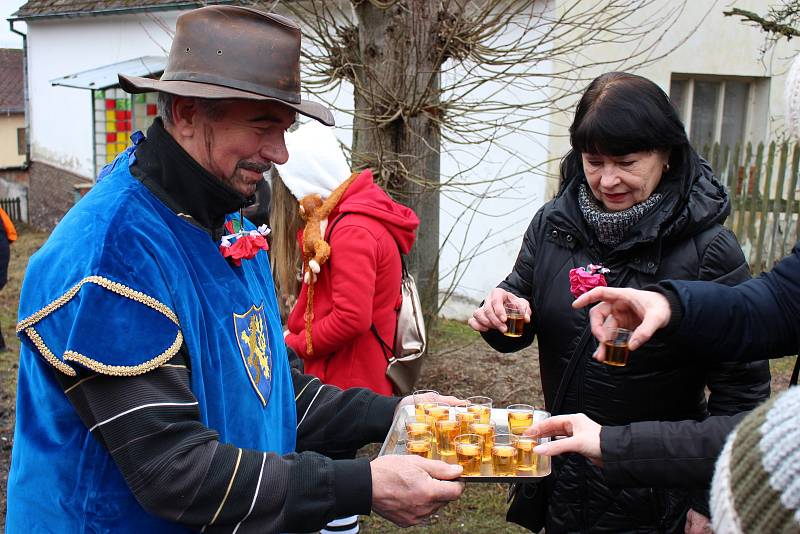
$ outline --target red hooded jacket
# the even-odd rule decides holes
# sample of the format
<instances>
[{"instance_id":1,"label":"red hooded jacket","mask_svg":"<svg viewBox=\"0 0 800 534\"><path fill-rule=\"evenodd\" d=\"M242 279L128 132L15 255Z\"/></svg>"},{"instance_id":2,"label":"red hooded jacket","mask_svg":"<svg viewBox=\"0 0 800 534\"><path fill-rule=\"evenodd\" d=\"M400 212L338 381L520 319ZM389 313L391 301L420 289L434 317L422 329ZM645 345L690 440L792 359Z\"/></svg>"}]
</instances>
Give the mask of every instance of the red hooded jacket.
<instances>
[{"instance_id":1,"label":"red hooded jacket","mask_svg":"<svg viewBox=\"0 0 800 534\"><path fill-rule=\"evenodd\" d=\"M413 245L419 220L411 209L395 202L374 182L372 172L365 169L350 186L328 218L328 229L341 214L346 213L335 225L332 232L326 230L326 239L331 247L330 259L323 265L314 288L312 335L314 356L306 355L304 311L306 307L308 286L304 283L296 304L287 320L286 344L304 360L305 371L318 377L324 382L343 388L365 387L382 394L392 395L392 385L385 375L387 360L381 345L369 328L373 322L381 337L389 346L393 345L401 294L401 270L400 250L406 255Z\"/></svg>"}]
</instances>

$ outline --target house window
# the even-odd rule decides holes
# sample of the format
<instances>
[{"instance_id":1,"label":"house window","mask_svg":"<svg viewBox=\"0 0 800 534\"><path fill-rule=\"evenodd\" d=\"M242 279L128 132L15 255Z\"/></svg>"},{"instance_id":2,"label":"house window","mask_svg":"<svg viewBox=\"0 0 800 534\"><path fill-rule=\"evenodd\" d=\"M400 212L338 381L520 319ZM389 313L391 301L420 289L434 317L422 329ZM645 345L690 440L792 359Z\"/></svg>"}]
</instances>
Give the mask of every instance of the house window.
<instances>
[{"instance_id":1,"label":"house window","mask_svg":"<svg viewBox=\"0 0 800 534\"><path fill-rule=\"evenodd\" d=\"M17 128L17 137L18 155L26 155L26 132L25 128Z\"/></svg>"},{"instance_id":2,"label":"house window","mask_svg":"<svg viewBox=\"0 0 800 534\"><path fill-rule=\"evenodd\" d=\"M751 141L761 141L766 133L766 122L769 87L769 78L730 77L687 75L673 74L670 86L670 97L684 123L691 143L697 150L702 151L716 143L731 147Z\"/></svg>"},{"instance_id":3,"label":"house window","mask_svg":"<svg viewBox=\"0 0 800 534\"><path fill-rule=\"evenodd\" d=\"M119 88L109 88L109 89L93 91L94 108L95 155L96 173L128 147L131 134L138 130L145 131L153 121L157 114L157 93L152 93L129 95Z\"/></svg>"}]
</instances>

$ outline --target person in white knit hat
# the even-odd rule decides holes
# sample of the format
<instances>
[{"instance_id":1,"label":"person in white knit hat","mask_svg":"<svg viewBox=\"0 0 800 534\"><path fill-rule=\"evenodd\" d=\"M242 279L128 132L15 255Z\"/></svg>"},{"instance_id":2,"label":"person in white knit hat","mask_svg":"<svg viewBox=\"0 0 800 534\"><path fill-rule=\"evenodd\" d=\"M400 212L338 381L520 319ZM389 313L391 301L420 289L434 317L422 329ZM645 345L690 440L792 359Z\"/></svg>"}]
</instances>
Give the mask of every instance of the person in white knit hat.
<instances>
[{"instance_id":1,"label":"person in white knit hat","mask_svg":"<svg viewBox=\"0 0 800 534\"><path fill-rule=\"evenodd\" d=\"M279 177L297 199L307 221L300 238L305 255L303 284L298 300L287 321L286 343L304 360L306 372L318 376L322 381L342 388L365 387L382 394L393 394L392 386L385 374L388 356L383 347L393 343L400 300L401 254L407 254L414 243L419 220L411 209L394 201L374 181L370 170L352 174L333 130L309 121L285 137L290 158L287 163L277 166Z\"/></svg>"},{"instance_id":2,"label":"person in white knit hat","mask_svg":"<svg viewBox=\"0 0 800 534\"><path fill-rule=\"evenodd\" d=\"M277 167L278 178L286 185L298 202L305 224L300 236L300 245L303 252L303 282L299 297L287 320L286 345L302 358L306 372L342 389L365 387L382 394L392 395L392 385L386 376L388 354L384 348L393 344L397 322L397 312L401 299L401 254L407 254L414 242L419 221L412 210L393 201L374 181L370 170L352 174L338 141L330 128L309 121L285 136L290 161ZM358 517L354 516L335 520L323 532L358 533Z\"/></svg>"}]
</instances>

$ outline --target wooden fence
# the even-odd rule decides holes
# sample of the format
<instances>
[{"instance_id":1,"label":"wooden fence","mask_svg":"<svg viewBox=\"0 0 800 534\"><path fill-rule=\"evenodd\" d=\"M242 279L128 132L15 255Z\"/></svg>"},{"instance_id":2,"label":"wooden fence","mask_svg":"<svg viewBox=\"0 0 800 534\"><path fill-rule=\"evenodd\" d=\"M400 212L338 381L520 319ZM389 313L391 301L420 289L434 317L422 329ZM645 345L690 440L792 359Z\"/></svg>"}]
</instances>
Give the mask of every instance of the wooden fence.
<instances>
[{"instance_id":1,"label":"wooden fence","mask_svg":"<svg viewBox=\"0 0 800 534\"><path fill-rule=\"evenodd\" d=\"M798 175L800 160L800 144L777 143L773 142L766 146L762 143L755 147L749 143L743 147L720 147L717 143L712 147L706 147L701 153L711 164L718 178L727 186L731 202L731 213L725 224L734 231L750 264L753 275L771 269L774 264L789 253L800 237L800 193L798 189Z\"/></svg>"},{"instance_id":2,"label":"wooden fence","mask_svg":"<svg viewBox=\"0 0 800 534\"><path fill-rule=\"evenodd\" d=\"M4 198L0 199L0 206L9 216L13 221L22 221L22 213L21 200L18 196L17 198Z\"/></svg>"}]
</instances>

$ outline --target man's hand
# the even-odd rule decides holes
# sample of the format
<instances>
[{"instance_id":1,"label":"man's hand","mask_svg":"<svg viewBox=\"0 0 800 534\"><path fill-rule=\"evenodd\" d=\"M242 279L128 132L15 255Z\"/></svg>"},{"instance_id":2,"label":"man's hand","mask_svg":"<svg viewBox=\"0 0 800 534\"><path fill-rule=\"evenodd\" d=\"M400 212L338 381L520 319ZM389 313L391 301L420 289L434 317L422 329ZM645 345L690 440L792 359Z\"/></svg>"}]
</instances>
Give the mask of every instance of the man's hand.
<instances>
[{"instance_id":1,"label":"man's hand","mask_svg":"<svg viewBox=\"0 0 800 534\"><path fill-rule=\"evenodd\" d=\"M602 466L602 458L600 444L600 436L601 426L583 414L571 414L551 417L535 424L526 430L525 434L539 438L544 437L567 436L567 437L536 446L534 452L541 455L553 456L571 452L581 454L597 466Z\"/></svg>"},{"instance_id":2,"label":"man's hand","mask_svg":"<svg viewBox=\"0 0 800 534\"><path fill-rule=\"evenodd\" d=\"M428 460L418 456L386 455L371 461L373 495L372 500L373 511L401 527L406 527L418 524L427 518L447 503L460 497L465 487L463 482L451 481L461 476L462 470L461 465L453 465L437 460Z\"/></svg>"},{"instance_id":3,"label":"man's hand","mask_svg":"<svg viewBox=\"0 0 800 534\"><path fill-rule=\"evenodd\" d=\"M630 350L635 350L651 338L656 331L668 325L671 315L671 311L668 300L659 293L628 288L616 288L598 287L582 295L573 302L573 308L582 308L590 304L600 302L590 310L590 321L592 332L599 342L599 347L594 356L598 361L605 361L604 326L623 327L633 331L628 345Z\"/></svg>"},{"instance_id":4,"label":"man's hand","mask_svg":"<svg viewBox=\"0 0 800 534\"><path fill-rule=\"evenodd\" d=\"M685 525L685 534L712 534L713 532L709 518L692 509L687 512L687 517Z\"/></svg>"},{"instance_id":5,"label":"man's hand","mask_svg":"<svg viewBox=\"0 0 800 534\"><path fill-rule=\"evenodd\" d=\"M500 288L495 288L490 293L485 300L483 305L474 311L472 317L467 321L470 327L479 332L485 332L492 329L505 333L507 329L506 323L507 317L504 307L506 303L515 304L517 308L523 312L526 323L530 323L531 317L531 309L528 301Z\"/></svg>"}]
</instances>

